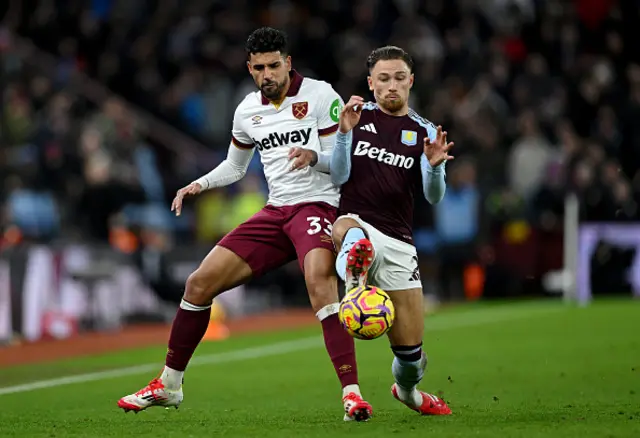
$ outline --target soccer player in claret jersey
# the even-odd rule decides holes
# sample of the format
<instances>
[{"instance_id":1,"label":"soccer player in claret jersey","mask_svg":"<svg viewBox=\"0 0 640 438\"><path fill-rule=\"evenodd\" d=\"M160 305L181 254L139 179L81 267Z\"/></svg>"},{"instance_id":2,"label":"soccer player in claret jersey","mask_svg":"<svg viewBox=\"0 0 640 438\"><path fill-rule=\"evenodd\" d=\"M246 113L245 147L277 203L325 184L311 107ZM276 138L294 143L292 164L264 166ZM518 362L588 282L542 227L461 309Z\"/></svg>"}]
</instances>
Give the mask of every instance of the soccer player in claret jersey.
<instances>
[{"instance_id":1,"label":"soccer player in claret jersey","mask_svg":"<svg viewBox=\"0 0 640 438\"><path fill-rule=\"evenodd\" d=\"M118 407L136 412L152 406L178 406L183 400L183 374L208 325L212 299L221 293L297 258L299 264L304 273L311 304L322 326L326 348L343 388L342 399L345 412L344 420L366 421L372 414L371 406L363 400L359 390L354 341L341 326L338 317L339 300L331 226L337 216L339 191L327 173L317 172L323 164L313 162L314 169L292 170L300 159L289 155L290 147L301 147L321 153L331 153L343 101L328 83L303 77L291 68L291 59L287 52L287 39L283 32L270 28L262 28L252 32L247 41L248 69L260 91L249 93L235 110L231 142L226 160L212 171L178 191L171 208L180 214L184 197L195 195L205 190L232 184L244 176L255 150L259 151L269 189L268 204L259 212L222 239L188 278L184 295L171 329L165 366L160 375L139 391L118 400Z\"/></svg>"},{"instance_id":2,"label":"soccer player in claret jersey","mask_svg":"<svg viewBox=\"0 0 640 438\"><path fill-rule=\"evenodd\" d=\"M369 87L375 98L375 103L365 102L360 96L352 96L341 112L335 147L330 155L326 153L309 152L306 161L328 162L333 181L341 186L340 215L333 227L333 239L339 252L336 263L337 272L345 282L346 291L365 284L377 286L389 293L396 310L396 318L388 335L394 356L392 371L395 382L391 389L393 396L412 409L424 415L444 415L452 413L442 398L416 390L426 370L427 358L422 349L424 324L423 295L419 272L417 252L412 240L414 197L424 195L431 204L441 201L445 191L445 162L454 158L447 153L454 144L446 142L447 134L408 107L408 97L414 80L412 59L403 49L392 46L375 49L367 59Z\"/></svg>"}]
</instances>

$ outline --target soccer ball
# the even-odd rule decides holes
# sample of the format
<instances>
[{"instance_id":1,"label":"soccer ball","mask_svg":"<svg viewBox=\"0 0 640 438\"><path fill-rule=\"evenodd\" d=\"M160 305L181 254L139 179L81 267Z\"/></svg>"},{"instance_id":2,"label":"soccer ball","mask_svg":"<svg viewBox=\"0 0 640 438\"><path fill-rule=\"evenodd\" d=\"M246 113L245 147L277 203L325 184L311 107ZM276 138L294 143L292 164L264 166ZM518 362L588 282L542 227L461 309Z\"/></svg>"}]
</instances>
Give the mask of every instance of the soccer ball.
<instances>
[{"instance_id":1,"label":"soccer ball","mask_svg":"<svg viewBox=\"0 0 640 438\"><path fill-rule=\"evenodd\" d=\"M393 323L395 315L395 310L392 302L388 294L381 289L373 286L360 286L347 293L340 303L339 312L339 318L343 326L348 333L355 338L365 340L370 340L375 339L385 334L391 327Z\"/></svg>"}]
</instances>

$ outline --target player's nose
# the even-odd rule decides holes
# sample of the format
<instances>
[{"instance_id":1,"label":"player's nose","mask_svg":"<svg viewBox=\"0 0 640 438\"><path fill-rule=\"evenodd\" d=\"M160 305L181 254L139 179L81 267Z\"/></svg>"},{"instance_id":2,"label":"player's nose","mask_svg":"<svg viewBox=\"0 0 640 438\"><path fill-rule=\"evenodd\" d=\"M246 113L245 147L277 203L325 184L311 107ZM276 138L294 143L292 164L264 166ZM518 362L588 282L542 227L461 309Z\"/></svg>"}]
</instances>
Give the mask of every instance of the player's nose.
<instances>
[{"instance_id":1,"label":"player's nose","mask_svg":"<svg viewBox=\"0 0 640 438\"><path fill-rule=\"evenodd\" d=\"M272 81L275 75L275 71L272 69L266 68L264 72L265 78Z\"/></svg>"}]
</instances>

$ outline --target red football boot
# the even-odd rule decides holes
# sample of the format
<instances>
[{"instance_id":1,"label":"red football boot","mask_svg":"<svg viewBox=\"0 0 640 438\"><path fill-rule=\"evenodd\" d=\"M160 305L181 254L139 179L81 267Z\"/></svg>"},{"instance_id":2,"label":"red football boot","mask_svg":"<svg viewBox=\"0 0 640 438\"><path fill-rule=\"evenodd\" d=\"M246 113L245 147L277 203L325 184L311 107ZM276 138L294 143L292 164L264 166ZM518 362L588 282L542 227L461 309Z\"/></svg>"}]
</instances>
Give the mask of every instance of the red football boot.
<instances>
[{"instance_id":1,"label":"red football boot","mask_svg":"<svg viewBox=\"0 0 640 438\"><path fill-rule=\"evenodd\" d=\"M360 286L366 286L368 270L373 262L375 256L375 252L372 244L367 238L362 238L354 244L347 255L347 259L345 283L346 293Z\"/></svg>"},{"instance_id":2,"label":"red football boot","mask_svg":"<svg viewBox=\"0 0 640 438\"><path fill-rule=\"evenodd\" d=\"M423 415L451 415L451 410L447 405L444 400L434 395L419 391L422 397L422 404L418 406L414 406L400 399L397 390L397 385L395 384L391 386L391 391L394 397L411 409Z\"/></svg>"}]
</instances>

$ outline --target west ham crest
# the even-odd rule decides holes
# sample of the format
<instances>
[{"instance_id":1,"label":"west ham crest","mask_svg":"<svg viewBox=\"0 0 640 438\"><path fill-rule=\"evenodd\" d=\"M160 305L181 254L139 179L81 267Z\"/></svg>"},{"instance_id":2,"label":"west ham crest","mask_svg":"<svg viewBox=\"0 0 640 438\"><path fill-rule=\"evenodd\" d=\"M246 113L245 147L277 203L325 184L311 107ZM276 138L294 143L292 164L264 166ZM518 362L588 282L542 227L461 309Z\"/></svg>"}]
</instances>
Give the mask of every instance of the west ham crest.
<instances>
[{"instance_id":1,"label":"west ham crest","mask_svg":"<svg viewBox=\"0 0 640 438\"><path fill-rule=\"evenodd\" d=\"M308 102L304 101L306 102L300 102L294 103L292 104L292 108L293 116L297 119L302 119L307 115L308 109Z\"/></svg>"}]
</instances>

